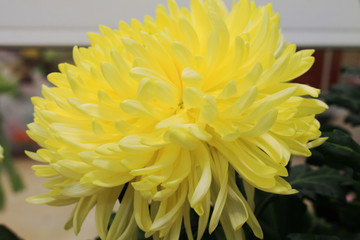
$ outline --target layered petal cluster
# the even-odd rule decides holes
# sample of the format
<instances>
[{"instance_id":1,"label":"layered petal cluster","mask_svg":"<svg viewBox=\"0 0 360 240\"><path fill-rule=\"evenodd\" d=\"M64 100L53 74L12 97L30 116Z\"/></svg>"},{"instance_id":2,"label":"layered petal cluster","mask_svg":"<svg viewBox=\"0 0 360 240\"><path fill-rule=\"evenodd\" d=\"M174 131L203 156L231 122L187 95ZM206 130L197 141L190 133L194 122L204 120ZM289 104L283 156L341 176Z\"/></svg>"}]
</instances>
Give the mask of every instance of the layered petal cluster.
<instances>
[{"instance_id":1,"label":"layered petal cluster","mask_svg":"<svg viewBox=\"0 0 360 240\"><path fill-rule=\"evenodd\" d=\"M73 49L74 64L59 64L59 72L47 76L53 87L42 86L43 98L37 97L32 98L35 107L34 122L29 125L28 135L42 147L36 153L26 152L30 157L45 164L33 166L36 176L51 178L45 185L50 192L27 199L33 203L59 206L74 204L74 210L66 226L78 233L89 211L95 208L97 230L101 239L134 239L138 228L156 239L177 239L183 225L189 239L193 239L190 221L190 209L194 210L198 216L197 240L208 230L211 234L220 222L228 239L243 239L242 227L246 222L258 238L264 237L253 212L254 206L253 198L254 188L277 194L290 194L296 192L282 177L287 176L286 166L291 155L310 156L309 148L321 143L319 122L313 117L328 107L316 98L320 91L309 86L289 82L308 70L313 64L312 50L296 51L296 46L285 42L279 28L279 15L273 12L271 5L258 7L248 0L235 1L230 11L221 0L191 0L190 9L178 7L174 0L168 0L168 10L162 4L157 7L155 19L146 15L143 23L132 19L130 24L121 21L117 30L101 26L101 34L89 33L91 47ZM237 188L236 175L245 188L244 194ZM108 223L113 210L116 214L109 230Z\"/></svg>"}]
</instances>

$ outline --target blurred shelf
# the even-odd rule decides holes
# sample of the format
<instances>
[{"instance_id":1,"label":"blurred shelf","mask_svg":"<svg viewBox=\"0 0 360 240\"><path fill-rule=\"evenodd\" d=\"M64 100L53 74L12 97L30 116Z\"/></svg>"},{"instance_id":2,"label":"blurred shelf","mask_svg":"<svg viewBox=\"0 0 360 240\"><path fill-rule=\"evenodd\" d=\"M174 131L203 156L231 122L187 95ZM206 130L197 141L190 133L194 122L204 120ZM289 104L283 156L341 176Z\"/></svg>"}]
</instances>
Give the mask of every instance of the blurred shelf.
<instances>
[{"instance_id":1,"label":"blurred shelf","mask_svg":"<svg viewBox=\"0 0 360 240\"><path fill-rule=\"evenodd\" d=\"M98 25L102 24L116 29L119 20L129 21L132 17L141 20L146 15L154 16L156 4L166 4L166 0L136 0L128 1L110 0L106 1L90 0L65 0L61 1L51 0L24 1L20 0L8 1L0 0L0 46L60 46L89 45L86 32L98 32ZM283 32L288 41L293 42L303 47L360 47L360 4L358 0L349 0L345 1L331 0L256 0L257 5L263 5L272 1L274 10L280 13ZM177 0L180 6L188 6L190 0ZM223 0L230 7L233 0Z\"/></svg>"}]
</instances>

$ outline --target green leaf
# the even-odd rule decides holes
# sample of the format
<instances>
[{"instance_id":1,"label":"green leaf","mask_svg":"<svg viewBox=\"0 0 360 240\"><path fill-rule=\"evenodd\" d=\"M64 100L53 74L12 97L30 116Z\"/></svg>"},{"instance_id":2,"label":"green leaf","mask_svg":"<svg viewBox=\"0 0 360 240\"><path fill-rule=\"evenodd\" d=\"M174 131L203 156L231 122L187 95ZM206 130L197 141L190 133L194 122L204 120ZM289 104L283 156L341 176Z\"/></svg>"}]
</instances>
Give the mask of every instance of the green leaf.
<instances>
[{"instance_id":1,"label":"green leaf","mask_svg":"<svg viewBox=\"0 0 360 240\"><path fill-rule=\"evenodd\" d=\"M285 196L275 195L272 199L261 212L261 214L257 217L259 221L264 232L264 239L269 240L277 240L286 239L286 237L289 233L298 232L306 232L313 227L313 223L312 218L308 211L306 206L300 198L295 195ZM258 200L267 199L266 194L256 190L256 197Z\"/></svg>"},{"instance_id":2,"label":"green leaf","mask_svg":"<svg viewBox=\"0 0 360 240\"><path fill-rule=\"evenodd\" d=\"M349 133L335 129L334 131L330 132L326 132L323 134L325 137L329 137L329 140L328 138L327 142L341 146L342 148L346 148L347 147L351 149L355 152L359 154L360 154L360 145L355 141L353 139Z\"/></svg>"},{"instance_id":3,"label":"green leaf","mask_svg":"<svg viewBox=\"0 0 360 240\"><path fill-rule=\"evenodd\" d=\"M290 240L340 240L340 238L336 236L321 235L309 234L303 234L293 233L295 234L290 234L286 237Z\"/></svg>"},{"instance_id":4,"label":"green leaf","mask_svg":"<svg viewBox=\"0 0 360 240\"><path fill-rule=\"evenodd\" d=\"M360 222L359 223L360 210L360 206L359 202L353 202L344 204L346 203L341 204L338 208L339 218L341 222L342 223L349 229L359 232Z\"/></svg>"},{"instance_id":5,"label":"green leaf","mask_svg":"<svg viewBox=\"0 0 360 240\"><path fill-rule=\"evenodd\" d=\"M324 166L317 169L313 169L307 165L299 165L292 168L290 172L290 175L287 179L292 186L299 191L304 195L311 198L315 198L317 193L318 194L329 197L340 198L345 195L341 187L341 183L348 181L346 177L339 174L339 172L331 168Z\"/></svg>"},{"instance_id":6,"label":"green leaf","mask_svg":"<svg viewBox=\"0 0 360 240\"><path fill-rule=\"evenodd\" d=\"M5 226L1 224L0 227L0 240L20 240L20 238L15 235L12 231Z\"/></svg>"},{"instance_id":7,"label":"green leaf","mask_svg":"<svg viewBox=\"0 0 360 240\"><path fill-rule=\"evenodd\" d=\"M346 132L335 129L330 132L323 132L323 137L330 137L324 144L312 150L313 155L307 160L309 163L317 165L326 165L340 169L344 169L348 167L352 168L356 173L360 173L360 145L352 139L352 137Z\"/></svg>"},{"instance_id":8,"label":"green leaf","mask_svg":"<svg viewBox=\"0 0 360 240\"><path fill-rule=\"evenodd\" d=\"M360 215L360 205L359 201L349 202L345 200L330 198L322 196L319 196L316 201L313 202L315 211L317 216L325 220L333 225L332 230L333 233L354 233L359 232L360 227L360 223L358 219Z\"/></svg>"},{"instance_id":9,"label":"green leaf","mask_svg":"<svg viewBox=\"0 0 360 240\"><path fill-rule=\"evenodd\" d=\"M342 238L340 239L345 240L359 240L360 238L360 234L348 234L340 237Z\"/></svg>"}]
</instances>

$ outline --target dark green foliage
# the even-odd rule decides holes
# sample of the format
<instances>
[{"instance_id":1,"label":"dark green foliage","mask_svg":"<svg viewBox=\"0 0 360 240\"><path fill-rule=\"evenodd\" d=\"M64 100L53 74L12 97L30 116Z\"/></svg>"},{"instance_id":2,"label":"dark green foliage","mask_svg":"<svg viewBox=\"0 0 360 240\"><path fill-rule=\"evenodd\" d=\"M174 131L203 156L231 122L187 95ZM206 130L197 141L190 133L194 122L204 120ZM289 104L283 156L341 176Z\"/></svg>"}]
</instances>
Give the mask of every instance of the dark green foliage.
<instances>
[{"instance_id":1,"label":"dark green foliage","mask_svg":"<svg viewBox=\"0 0 360 240\"><path fill-rule=\"evenodd\" d=\"M320 235L306 234L290 234L287 236L289 240L340 240L340 238L335 236Z\"/></svg>"},{"instance_id":2,"label":"dark green foliage","mask_svg":"<svg viewBox=\"0 0 360 240\"><path fill-rule=\"evenodd\" d=\"M293 187L299 190L299 194L287 196L278 195L266 193L259 191L256 192L256 208L255 212L259 220L264 232L265 239L273 240L312 239L321 239L325 240L342 239L344 235L351 235L360 231L360 221L357 220L360 215L360 202L356 201L352 202L347 202L346 197L348 193L355 191L354 185L356 181L352 179L350 174L327 166L315 167L311 167L308 165L301 165L290 168L290 175L287 180L291 183ZM313 209L313 211L303 202L306 198ZM250 235L247 239L257 239ZM356 185L357 189L360 186Z\"/></svg>"},{"instance_id":3,"label":"dark green foliage","mask_svg":"<svg viewBox=\"0 0 360 240\"><path fill-rule=\"evenodd\" d=\"M283 197L274 197L273 199L262 212L258 217L259 220L264 232L265 239L274 240L278 240L285 239L287 234L290 232L304 232L310 227L311 223L311 216L307 212L305 204L299 198L295 196L291 196Z\"/></svg>"},{"instance_id":4,"label":"dark green foliage","mask_svg":"<svg viewBox=\"0 0 360 240\"><path fill-rule=\"evenodd\" d=\"M328 132L323 132L323 136L330 137L324 144L317 148L312 150L313 155L308 159L308 163L318 165L326 165L338 169L342 169L349 168L353 169L354 173L359 174L360 172L360 145L354 141L350 135L346 132L334 129L336 130Z\"/></svg>"},{"instance_id":5,"label":"dark green foliage","mask_svg":"<svg viewBox=\"0 0 360 240\"><path fill-rule=\"evenodd\" d=\"M318 169L314 169L307 165L300 165L292 168L290 177L286 180L296 189L299 190L301 194L307 197L314 199L316 195L320 195L329 197L340 198L344 195L344 192L340 185L345 182L347 178L339 173L337 170L324 166Z\"/></svg>"},{"instance_id":6,"label":"dark green foliage","mask_svg":"<svg viewBox=\"0 0 360 240\"><path fill-rule=\"evenodd\" d=\"M9 229L4 225L1 224L0 227L0 240L19 240L21 239L17 236Z\"/></svg>"}]
</instances>

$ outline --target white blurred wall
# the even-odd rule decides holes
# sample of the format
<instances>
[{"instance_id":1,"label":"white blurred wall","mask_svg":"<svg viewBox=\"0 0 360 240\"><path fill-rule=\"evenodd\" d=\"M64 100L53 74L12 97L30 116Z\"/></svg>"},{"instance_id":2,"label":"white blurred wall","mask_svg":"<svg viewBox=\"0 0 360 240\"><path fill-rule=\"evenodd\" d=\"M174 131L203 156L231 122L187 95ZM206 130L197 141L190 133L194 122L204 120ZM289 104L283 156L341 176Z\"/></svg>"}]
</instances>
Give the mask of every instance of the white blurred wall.
<instances>
[{"instance_id":1,"label":"white blurred wall","mask_svg":"<svg viewBox=\"0 0 360 240\"><path fill-rule=\"evenodd\" d=\"M98 25L102 24L116 29L119 20L128 21L132 18L142 19L144 15L155 16L155 6L160 3L165 4L167 0L60 0L0 0L0 46L58 46L89 45L86 32L98 32ZM358 0L254 0L259 6L269 2L273 2L274 10L280 13L282 26L284 34L288 40L301 46L324 47L360 47L360 4ZM176 0L182 6L189 6L189 0ZM224 0L229 7L233 0Z\"/></svg>"}]
</instances>

